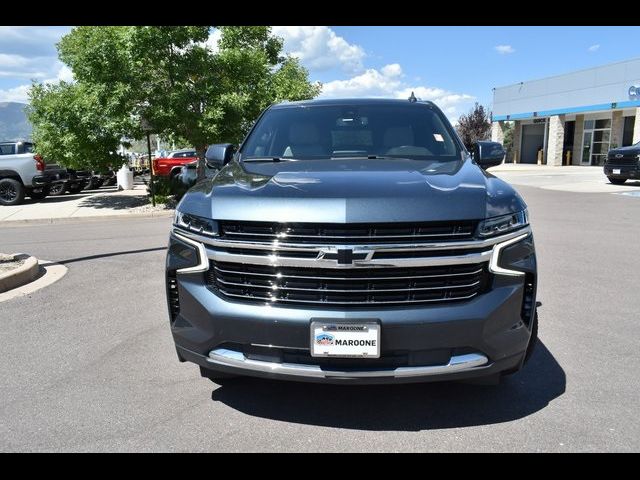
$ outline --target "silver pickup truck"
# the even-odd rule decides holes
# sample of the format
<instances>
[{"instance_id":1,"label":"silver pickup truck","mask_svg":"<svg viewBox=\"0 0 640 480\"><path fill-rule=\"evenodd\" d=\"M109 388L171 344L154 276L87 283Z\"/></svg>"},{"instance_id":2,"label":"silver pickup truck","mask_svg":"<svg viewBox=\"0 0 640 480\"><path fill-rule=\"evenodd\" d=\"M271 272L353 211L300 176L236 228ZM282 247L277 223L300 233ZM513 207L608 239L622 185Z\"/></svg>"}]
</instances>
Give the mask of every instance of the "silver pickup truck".
<instances>
[{"instance_id":1,"label":"silver pickup truck","mask_svg":"<svg viewBox=\"0 0 640 480\"><path fill-rule=\"evenodd\" d=\"M64 169L55 164L47 165L41 157L34 153L34 145L29 142L1 142L0 147L0 204L9 206L21 204L26 196L35 199L41 199L47 196L51 185L65 182L68 175Z\"/></svg>"}]
</instances>

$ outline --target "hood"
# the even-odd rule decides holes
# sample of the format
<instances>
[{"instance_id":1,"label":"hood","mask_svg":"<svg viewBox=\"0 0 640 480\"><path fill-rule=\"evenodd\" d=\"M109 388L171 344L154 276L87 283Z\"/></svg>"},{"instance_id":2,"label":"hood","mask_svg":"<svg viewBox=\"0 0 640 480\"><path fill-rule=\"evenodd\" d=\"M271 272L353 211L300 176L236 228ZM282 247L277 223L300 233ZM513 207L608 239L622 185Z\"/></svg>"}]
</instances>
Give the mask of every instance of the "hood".
<instances>
[{"instance_id":1,"label":"hood","mask_svg":"<svg viewBox=\"0 0 640 480\"><path fill-rule=\"evenodd\" d=\"M640 146L636 145L630 145L632 146L621 147L609 150L609 155L622 154L626 156L638 154L640 154Z\"/></svg>"},{"instance_id":2,"label":"hood","mask_svg":"<svg viewBox=\"0 0 640 480\"><path fill-rule=\"evenodd\" d=\"M246 163L233 161L222 169L214 178L199 183L185 195L178 206L181 211L219 220L349 223L475 220L522 210L526 206L521 198L508 184L486 172L471 161L436 162L423 160L397 159L382 160L336 159L275 162Z\"/></svg>"}]
</instances>

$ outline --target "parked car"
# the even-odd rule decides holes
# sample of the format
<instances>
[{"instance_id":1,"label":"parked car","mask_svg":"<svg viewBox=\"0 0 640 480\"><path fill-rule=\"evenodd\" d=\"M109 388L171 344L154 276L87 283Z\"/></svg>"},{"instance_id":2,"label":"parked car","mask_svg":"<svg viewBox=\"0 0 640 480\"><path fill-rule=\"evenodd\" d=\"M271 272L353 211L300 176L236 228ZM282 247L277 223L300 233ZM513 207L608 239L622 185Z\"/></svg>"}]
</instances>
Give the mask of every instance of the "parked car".
<instances>
[{"instance_id":1,"label":"parked car","mask_svg":"<svg viewBox=\"0 0 640 480\"><path fill-rule=\"evenodd\" d=\"M192 162L198 159L195 149L184 149L171 152L166 157L159 157L152 160L154 172L154 175L168 177L172 178L179 174L181 169L182 165Z\"/></svg>"},{"instance_id":2,"label":"parked car","mask_svg":"<svg viewBox=\"0 0 640 480\"><path fill-rule=\"evenodd\" d=\"M640 142L633 145L609 150L604 167L604 173L612 184L620 185L625 183L629 179L633 179L640 180Z\"/></svg>"},{"instance_id":3,"label":"parked car","mask_svg":"<svg viewBox=\"0 0 640 480\"><path fill-rule=\"evenodd\" d=\"M35 154L33 144L29 142L1 142L0 147L0 205L16 205L21 204L26 196L35 199L42 199L48 195L50 187L65 183L68 176L64 169L55 164L47 164L39 155Z\"/></svg>"},{"instance_id":4,"label":"parked car","mask_svg":"<svg viewBox=\"0 0 640 480\"><path fill-rule=\"evenodd\" d=\"M90 183L91 175L90 171L82 170L66 169L67 177L64 182L52 185L49 189L49 195L54 196L62 195L66 192L73 194L80 193Z\"/></svg>"},{"instance_id":5,"label":"parked car","mask_svg":"<svg viewBox=\"0 0 640 480\"><path fill-rule=\"evenodd\" d=\"M176 182L185 187L189 188L196 184L197 178L197 165L198 161L197 160L182 166L179 173L175 177ZM211 178L219 172L218 166L206 164L205 171L205 178Z\"/></svg>"},{"instance_id":6,"label":"parked car","mask_svg":"<svg viewBox=\"0 0 640 480\"><path fill-rule=\"evenodd\" d=\"M537 283L536 254L525 202L512 187L484 170L502 162L505 152L498 142L478 142L470 154L441 110L429 101L343 99L293 102L271 106L263 112L237 152L231 144L209 146L206 161L222 169L217 175L192 187L177 205L166 258L166 286L170 324L179 360L199 364L201 375L221 384L234 376L257 376L275 379L331 383L373 383L471 379L489 384L521 369L532 353L537 337L536 293Z\"/></svg>"}]
</instances>

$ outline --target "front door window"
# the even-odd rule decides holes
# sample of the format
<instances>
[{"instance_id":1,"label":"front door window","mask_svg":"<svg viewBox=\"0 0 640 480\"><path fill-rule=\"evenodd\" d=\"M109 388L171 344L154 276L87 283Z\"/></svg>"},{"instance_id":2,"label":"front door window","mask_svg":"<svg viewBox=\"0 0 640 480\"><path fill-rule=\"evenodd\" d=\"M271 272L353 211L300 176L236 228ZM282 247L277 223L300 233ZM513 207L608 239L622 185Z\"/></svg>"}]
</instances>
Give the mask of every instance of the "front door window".
<instances>
[{"instance_id":1,"label":"front door window","mask_svg":"<svg viewBox=\"0 0 640 480\"><path fill-rule=\"evenodd\" d=\"M601 119L599 120L586 120L584 123L584 131L581 163L584 165L593 165L595 166L604 165L607 157L607 153L610 148L611 119Z\"/></svg>"}]
</instances>

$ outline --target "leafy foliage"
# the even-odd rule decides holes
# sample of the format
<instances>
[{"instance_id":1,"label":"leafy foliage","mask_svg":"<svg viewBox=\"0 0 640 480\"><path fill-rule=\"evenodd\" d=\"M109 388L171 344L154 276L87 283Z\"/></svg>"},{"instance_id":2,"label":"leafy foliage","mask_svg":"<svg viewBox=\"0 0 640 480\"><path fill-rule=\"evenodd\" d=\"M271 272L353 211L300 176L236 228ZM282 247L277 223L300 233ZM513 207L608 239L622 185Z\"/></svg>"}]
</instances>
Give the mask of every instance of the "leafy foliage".
<instances>
[{"instance_id":1,"label":"leafy foliage","mask_svg":"<svg viewBox=\"0 0 640 480\"><path fill-rule=\"evenodd\" d=\"M126 117L112 117L109 112L109 106L104 104L100 95L93 91L86 84L62 82L54 85L34 84L30 92L31 107L29 117L34 126L33 139L40 154L48 161L57 162L71 168L81 169L88 168L98 170L104 167L119 165L123 160L117 152L119 145L122 131L127 128Z\"/></svg>"},{"instance_id":2,"label":"leafy foliage","mask_svg":"<svg viewBox=\"0 0 640 480\"><path fill-rule=\"evenodd\" d=\"M38 148L44 156L51 156L68 165L77 165L84 157L104 165L114 161L114 153L122 138L140 140L144 134L139 124L142 116L151 124L155 133L187 142L197 150L203 167L204 153L208 144L224 142L239 142L261 111L274 101L311 99L320 92L321 85L309 82L308 73L295 59L281 55L282 39L271 34L270 28L265 26L219 27L221 35L217 46L208 45L211 26L103 26L99 27L84 26L75 28L58 43L59 58L72 69L76 83L49 86L33 85L32 92L34 135Z\"/></svg>"},{"instance_id":3,"label":"leafy foliage","mask_svg":"<svg viewBox=\"0 0 640 480\"><path fill-rule=\"evenodd\" d=\"M473 146L477 141L490 139L491 123L489 117L488 111L481 105L476 102L473 108L466 114L461 115L458 121L457 130L466 148L471 151Z\"/></svg>"}]
</instances>

